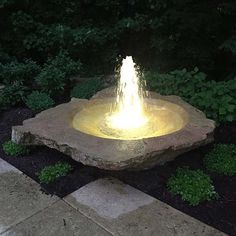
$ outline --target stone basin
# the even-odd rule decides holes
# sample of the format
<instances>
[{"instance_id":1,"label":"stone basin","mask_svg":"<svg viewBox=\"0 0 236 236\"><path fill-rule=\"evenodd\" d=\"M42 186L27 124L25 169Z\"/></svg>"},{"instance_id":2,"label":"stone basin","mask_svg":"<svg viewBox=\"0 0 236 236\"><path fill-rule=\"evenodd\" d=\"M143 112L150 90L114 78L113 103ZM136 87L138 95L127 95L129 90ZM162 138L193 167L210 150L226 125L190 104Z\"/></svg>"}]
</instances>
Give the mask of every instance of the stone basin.
<instances>
[{"instance_id":1,"label":"stone basin","mask_svg":"<svg viewBox=\"0 0 236 236\"><path fill-rule=\"evenodd\" d=\"M178 128L171 130L169 127L165 135L161 133L137 139L128 139L113 138L108 135L101 134L98 130L94 131L96 125L90 121L91 117L88 117L88 122L83 122L79 125L75 122L80 122L79 116L89 108L106 103L110 103L114 100L115 94L114 88L109 88L99 92L89 100L72 98L70 102L47 110L40 113L34 118L24 121L22 126L14 126L12 129L12 140L18 143L29 145L44 145L58 150L66 154L75 160L86 165L95 166L102 169L115 170L131 169L136 170L148 169L156 165L161 165L172 160L179 155L183 153L213 141L213 135L215 124L214 120L207 119L203 113L189 104L185 102L178 96L162 96L156 93L150 92L148 101L152 104L167 104L167 108L173 112L173 116L167 115L176 121ZM91 108L90 112L94 111ZM167 124L171 121L168 120Z\"/></svg>"}]
</instances>

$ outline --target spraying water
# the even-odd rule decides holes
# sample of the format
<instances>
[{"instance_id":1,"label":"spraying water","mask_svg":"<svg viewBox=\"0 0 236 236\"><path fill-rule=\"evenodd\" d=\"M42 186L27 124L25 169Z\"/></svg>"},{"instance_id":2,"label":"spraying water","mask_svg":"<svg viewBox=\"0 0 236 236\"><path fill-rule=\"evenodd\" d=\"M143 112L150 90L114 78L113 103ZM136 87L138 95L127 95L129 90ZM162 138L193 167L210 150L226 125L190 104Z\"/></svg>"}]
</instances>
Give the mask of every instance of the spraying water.
<instances>
[{"instance_id":1,"label":"spraying water","mask_svg":"<svg viewBox=\"0 0 236 236\"><path fill-rule=\"evenodd\" d=\"M109 126L115 129L134 129L144 125L147 121L147 118L144 113L143 97L143 93L141 84L139 79L138 74L135 68L135 64L131 56L128 56L123 60L120 72L120 77L118 85L115 110L111 112L113 113L108 117Z\"/></svg>"},{"instance_id":2,"label":"spraying water","mask_svg":"<svg viewBox=\"0 0 236 236\"><path fill-rule=\"evenodd\" d=\"M185 123L187 119L183 109L176 105L163 100L158 99L144 98L141 83L133 61L132 57L126 57L122 62L118 84L116 97L114 101L111 97L100 99L92 99L89 105L76 114L73 120L73 127L80 131L91 135L110 139L133 140L161 136L181 129Z\"/></svg>"}]
</instances>

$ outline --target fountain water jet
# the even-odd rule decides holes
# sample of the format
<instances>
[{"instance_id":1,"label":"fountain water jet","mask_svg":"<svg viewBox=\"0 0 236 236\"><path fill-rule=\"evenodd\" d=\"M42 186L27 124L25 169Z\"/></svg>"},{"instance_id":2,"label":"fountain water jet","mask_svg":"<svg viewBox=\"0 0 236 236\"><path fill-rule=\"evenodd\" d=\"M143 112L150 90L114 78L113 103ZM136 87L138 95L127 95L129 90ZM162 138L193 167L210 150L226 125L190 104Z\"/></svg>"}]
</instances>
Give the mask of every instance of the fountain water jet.
<instances>
[{"instance_id":1,"label":"fountain water jet","mask_svg":"<svg viewBox=\"0 0 236 236\"><path fill-rule=\"evenodd\" d=\"M112 110L111 114L107 116L108 122L108 126L117 129L129 129L138 128L146 124L148 120L144 113L143 96L142 86L140 84L139 78L136 70L135 69L135 65L131 56L130 56L123 60L120 73L120 77L118 85L117 93L115 110Z\"/></svg>"},{"instance_id":2,"label":"fountain water jet","mask_svg":"<svg viewBox=\"0 0 236 236\"><path fill-rule=\"evenodd\" d=\"M165 101L158 100L156 99L144 98L144 92L137 72L132 57L126 57L122 63L116 94L112 100L103 98L102 100L98 100L97 103L80 111L74 118L73 123L73 127L77 130L89 134L104 138L109 138L127 140L134 140L159 136L174 132L182 128L187 123L187 114L184 109L175 104Z\"/></svg>"}]
</instances>

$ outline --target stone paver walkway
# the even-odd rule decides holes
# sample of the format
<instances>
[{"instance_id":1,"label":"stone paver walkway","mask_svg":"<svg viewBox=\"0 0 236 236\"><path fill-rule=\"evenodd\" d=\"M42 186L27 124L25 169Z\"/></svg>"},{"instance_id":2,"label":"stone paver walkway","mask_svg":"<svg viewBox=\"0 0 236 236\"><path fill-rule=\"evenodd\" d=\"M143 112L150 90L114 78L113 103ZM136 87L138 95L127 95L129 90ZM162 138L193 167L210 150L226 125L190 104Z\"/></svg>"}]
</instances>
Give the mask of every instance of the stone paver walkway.
<instances>
[{"instance_id":1,"label":"stone paver walkway","mask_svg":"<svg viewBox=\"0 0 236 236\"><path fill-rule=\"evenodd\" d=\"M45 195L40 191L40 187L36 182L22 174L21 172L0 158L0 236L55 236L105 236L109 235L134 236L177 236L224 236L225 234L181 212L138 190L115 179L111 178L100 179L88 184L62 199L54 196Z\"/></svg>"}]
</instances>

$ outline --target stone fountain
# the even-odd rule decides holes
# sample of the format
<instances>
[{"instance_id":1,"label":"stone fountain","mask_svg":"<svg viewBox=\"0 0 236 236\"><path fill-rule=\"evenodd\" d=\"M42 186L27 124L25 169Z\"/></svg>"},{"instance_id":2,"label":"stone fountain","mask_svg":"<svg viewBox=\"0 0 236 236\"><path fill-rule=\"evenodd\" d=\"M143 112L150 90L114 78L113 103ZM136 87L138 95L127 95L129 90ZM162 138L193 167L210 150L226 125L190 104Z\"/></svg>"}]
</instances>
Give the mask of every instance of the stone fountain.
<instances>
[{"instance_id":1,"label":"stone fountain","mask_svg":"<svg viewBox=\"0 0 236 236\"><path fill-rule=\"evenodd\" d=\"M127 57L123 62L118 88L110 88L102 90L93 96L90 100L73 98L70 102L47 110L40 113L34 118L24 121L22 126L14 126L12 129L12 140L18 143L29 145L44 145L58 150L73 158L73 159L86 165L95 166L102 169L115 170L131 169L136 170L147 169L157 165L161 165L183 153L213 141L213 133L215 126L214 121L207 119L205 115L200 111L184 101L179 96L163 96L153 92L149 92L147 97L147 92L143 91L131 57Z\"/></svg>"}]
</instances>

